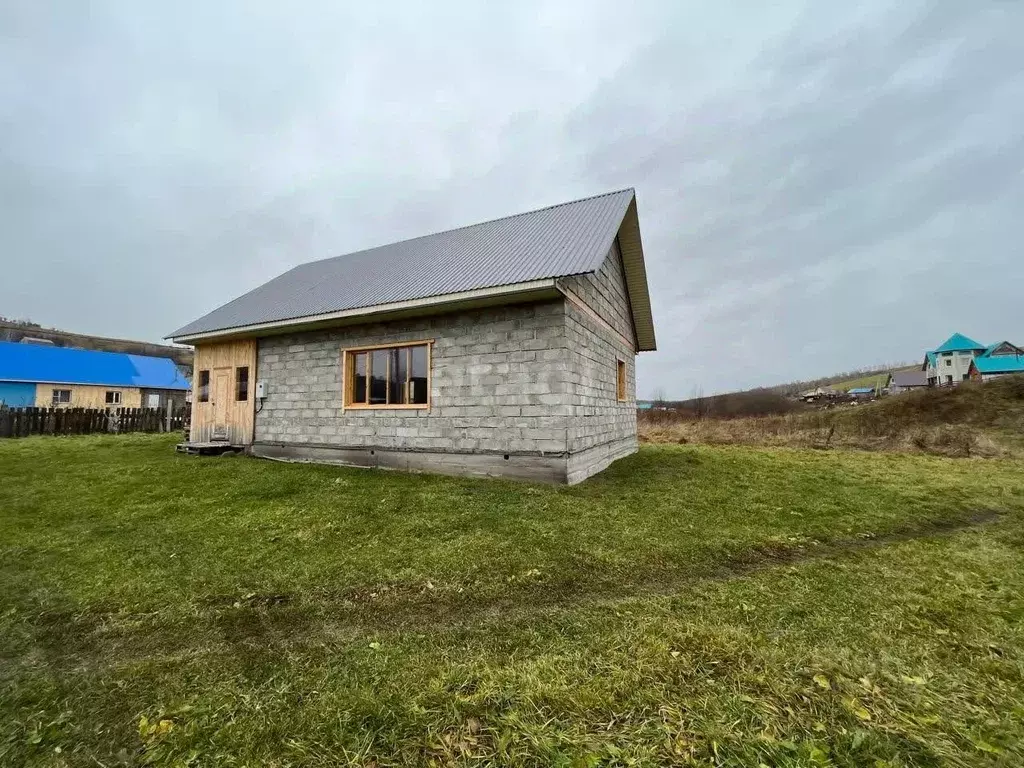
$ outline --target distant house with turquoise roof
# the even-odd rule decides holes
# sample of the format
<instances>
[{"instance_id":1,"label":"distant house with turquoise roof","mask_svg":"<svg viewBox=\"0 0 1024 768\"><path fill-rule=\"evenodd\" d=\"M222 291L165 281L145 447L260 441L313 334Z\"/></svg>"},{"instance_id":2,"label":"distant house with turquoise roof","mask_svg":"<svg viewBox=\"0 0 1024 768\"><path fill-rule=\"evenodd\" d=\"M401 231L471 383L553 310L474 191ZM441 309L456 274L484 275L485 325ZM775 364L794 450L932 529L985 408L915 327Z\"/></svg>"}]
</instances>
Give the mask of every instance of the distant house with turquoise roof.
<instances>
[{"instance_id":1,"label":"distant house with turquoise roof","mask_svg":"<svg viewBox=\"0 0 1024 768\"><path fill-rule=\"evenodd\" d=\"M1003 341L989 346L985 352L977 357L972 361L969 373L971 379L983 381L1007 375L1024 374L1024 349L1016 346L1007 341Z\"/></svg>"},{"instance_id":2,"label":"distant house with turquoise roof","mask_svg":"<svg viewBox=\"0 0 1024 768\"><path fill-rule=\"evenodd\" d=\"M972 378L981 381L998 376L1024 372L1024 349L1005 341L989 345L981 344L959 333L955 333L935 350L926 352L922 367L925 372L929 386L952 386Z\"/></svg>"}]
</instances>

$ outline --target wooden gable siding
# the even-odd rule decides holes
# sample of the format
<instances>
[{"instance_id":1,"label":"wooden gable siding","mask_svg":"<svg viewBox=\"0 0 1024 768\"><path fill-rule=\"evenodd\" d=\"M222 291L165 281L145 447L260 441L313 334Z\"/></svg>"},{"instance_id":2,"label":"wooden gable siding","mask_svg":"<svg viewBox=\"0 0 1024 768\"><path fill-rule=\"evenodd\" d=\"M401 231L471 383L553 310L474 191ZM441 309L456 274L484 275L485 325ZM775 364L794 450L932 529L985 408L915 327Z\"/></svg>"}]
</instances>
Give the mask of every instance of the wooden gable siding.
<instances>
[{"instance_id":1,"label":"wooden gable siding","mask_svg":"<svg viewBox=\"0 0 1024 768\"><path fill-rule=\"evenodd\" d=\"M223 437L235 445L250 445L253 440L255 399L254 390L256 379L256 340L241 340L237 341L200 345L196 346L192 382L192 415L190 439L194 442L204 442ZM238 401L235 394L236 368L246 366L249 370L247 400ZM209 398L207 402L199 402L200 377L203 370L209 371ZM227 386L223 389L218 388L218 383L227 375Z\"/></svg>"},{"instance_id":2,"label":"wooden gable siding","mask_svg":"<svg viewBox=\"0 0 1024 768\"><path fill-rule=\"evenodd\" d=\"M987 356L991 357L1014 356L1024 355L1024 350L1008 342L1003 342Z\"/></svg>"},{"instance_id":3,"label":"wooden gable siding","mask_svg":"<svg viewBox=\"0 0 1024 768\"><path fill-rule=\"evenodd\" d=\"M99 409L110 407L138 408L142 406L140 389L134 387L49 383L38 383L36 387L35 406L47 408L53 406L52 397L54 389L71 391L71 401L57 406L67 408L76 408ZM114 404L106 403L106 392L121 392L121 402Z\"/></svg>"}]
</instances>

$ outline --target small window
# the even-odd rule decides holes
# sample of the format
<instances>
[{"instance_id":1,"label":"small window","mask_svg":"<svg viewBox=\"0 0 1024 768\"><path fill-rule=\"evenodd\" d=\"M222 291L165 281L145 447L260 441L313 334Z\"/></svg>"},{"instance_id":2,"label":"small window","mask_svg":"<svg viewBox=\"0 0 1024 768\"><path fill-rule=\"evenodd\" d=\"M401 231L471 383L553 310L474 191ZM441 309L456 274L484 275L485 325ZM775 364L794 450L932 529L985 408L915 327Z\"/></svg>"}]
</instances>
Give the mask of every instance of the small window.
<instances>
[{"instance_id":1,"label":"small window","mask_svg":"<svg viewBox=\"0 0 1024 768\"><path fill-rule=\"evenodd\" d=\"M198 402L209 402L210 376L210 370L200 370L198 378Z\"/></svg>"},{"instance_id":2,"label":"small window","mask_svg":"<svg viewBox=\"0 0 1024 768\"><path fill-rule=\"evenodd\" d=\"M52 389L52 405L70 404L71 400L71 390L67 389Z\"/></svg>"},{"instance_id":3,"label":"small window","mask_svg":"<svg viewBox=\"0 0 1024 768\"><path fill-rule=\"evenodd\" d=\"M966 381L969 379L969 373L965 373L962 377L963 380Z\"/></svg>"},{"instance_id":4,"label":"small window","mask_svg":"<svg viewBox=\"0 0 1024 768\"><path fill-rule=\"evenodd\" d=\"M951 366L952 364L952 358L946 358L945 361L946 366Z\"/></svg>"},{"instance_id":5,"label":"small window","mask_svg":"<svg viewBox=\"0 0 1024 768\"><path fill-rule=\"evenodd\" d=\"M160 395L157 393L147 393L146 400L146 408L160 408Z\"/></svg>"},{"instance_id":6,"label":"small window","mask_svg":"<svg viewBox=\"0 0 1024 768\"><path fill-rule=\"evenodd\" d=\"M236 367L236 375L235 400L240 402L248 400L249 370L248 366Z\"/></svg>"},{"instance_id":7,"label":"small window","mask_svg":"<svg viewBox=\"0 0 1024 768\"><path fill-rule=\"evenodd\" d=\"M356 408L429 408L429 343L416 342L411 344L375 348L346 350L344 354L345 372L345 406Z\"/></svg>"},{"instance_id":8,"label":"small window","mask_svg":"<svg viewBox=\"0 0 1024 768\"><path fill-rule=\"evenodd\" d=\"M952 384L953 380L953 379L952 375L947 375L946 378L946 383L948 384Z\"/></svg>"},{"instance_id":9,"label":"small window","mask_svg":"<svg viewBox=\"0 0 1024 768\"><path fill-rule=\"evenodd\" d=\"M119 391L105 391L105 403L108 405L117 405L121 404L121 397L122 393Z\"/></svg>"},{"instance_id":10,"label":"small window","mask_svg":"<svg viewBox=\"0 0 1024 768\"><path fill-rule=\"evenodd\" d=\"M622 360L617 360L617 378L616 382L617 392L617 401L625 401L627 398L626 373L626 363Z\"/></svg>"}]
</instances>

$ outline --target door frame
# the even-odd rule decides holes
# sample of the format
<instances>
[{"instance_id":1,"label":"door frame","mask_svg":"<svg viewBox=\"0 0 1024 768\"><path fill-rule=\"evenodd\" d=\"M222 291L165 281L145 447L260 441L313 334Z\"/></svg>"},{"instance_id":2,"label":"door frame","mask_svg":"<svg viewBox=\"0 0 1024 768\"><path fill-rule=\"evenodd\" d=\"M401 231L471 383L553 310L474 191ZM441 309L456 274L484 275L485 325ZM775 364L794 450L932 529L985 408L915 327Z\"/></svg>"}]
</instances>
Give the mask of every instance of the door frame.
<instances>
[{"instance_id":1,"label":"door frame","mask_svg":"<svg viewBox=\"0 0 1024 768\"><path fill-rule=\"evenodd\" d=\"M255 407L254 388L256 377L256 339L196 344L193 368L193 385L199 381L201 372L209 372L208 400L199 400L198 391L193 392L190 440L197 443L227 439L231 444L243 446L252 444L254 436ZM240 367L249 367L248 395L245 400L236 400L236 370ZM227 372L226 395L218 387L218 377ZM214 438L215 427L220 428Z\"/></svg>"}]
</instances>

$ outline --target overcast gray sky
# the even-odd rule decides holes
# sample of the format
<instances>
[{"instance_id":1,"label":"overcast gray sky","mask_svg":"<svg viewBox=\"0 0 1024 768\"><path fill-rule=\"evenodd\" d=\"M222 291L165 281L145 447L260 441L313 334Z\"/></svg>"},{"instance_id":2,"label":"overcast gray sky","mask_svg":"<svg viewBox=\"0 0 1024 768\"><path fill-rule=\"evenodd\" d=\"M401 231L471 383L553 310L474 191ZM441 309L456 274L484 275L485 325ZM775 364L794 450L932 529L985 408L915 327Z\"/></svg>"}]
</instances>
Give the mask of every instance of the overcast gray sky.
<instances>
[{"instance_id":1,"label":"overcast gray sky","mask_svg":"<svg viewBox=\"0 0 1024 768\"><path fill-rule=\"evenodd\" d=\"M1017 0L914 2L710 2L404 3L102 3L45 3L5 0L0 18L0 313L77 331L153 340L298 263L628 186L636 187L660 350L640 356L639 395L663 387L670 397L776 383L887 361L913 359L957 330L985 343L1006 337L1024 344L1024 8Z\"/></svg>"}]
</instances>

